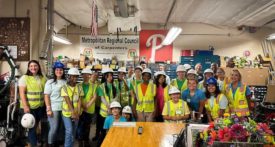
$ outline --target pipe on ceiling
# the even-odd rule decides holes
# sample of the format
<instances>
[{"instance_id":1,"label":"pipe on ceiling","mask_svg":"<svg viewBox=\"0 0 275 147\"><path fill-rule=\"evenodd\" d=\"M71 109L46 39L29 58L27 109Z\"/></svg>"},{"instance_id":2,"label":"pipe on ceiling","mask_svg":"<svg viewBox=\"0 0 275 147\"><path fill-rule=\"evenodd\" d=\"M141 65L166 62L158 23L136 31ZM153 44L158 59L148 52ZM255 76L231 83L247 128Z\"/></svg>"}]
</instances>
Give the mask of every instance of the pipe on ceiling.
<instances>
[{"instance_id":1,"label":"pipe on ceiling","mask_svg":"<svg viewBox=\"0 0 275 147\"><path fill-rule=\"evenodd\" d=\"M176 0L173 0L173 2L170 8L168 15L166 19L166 23L165 21L164 27L166 28L169 20L174 9L176 2Z\"/></svg>"}]
</instances>

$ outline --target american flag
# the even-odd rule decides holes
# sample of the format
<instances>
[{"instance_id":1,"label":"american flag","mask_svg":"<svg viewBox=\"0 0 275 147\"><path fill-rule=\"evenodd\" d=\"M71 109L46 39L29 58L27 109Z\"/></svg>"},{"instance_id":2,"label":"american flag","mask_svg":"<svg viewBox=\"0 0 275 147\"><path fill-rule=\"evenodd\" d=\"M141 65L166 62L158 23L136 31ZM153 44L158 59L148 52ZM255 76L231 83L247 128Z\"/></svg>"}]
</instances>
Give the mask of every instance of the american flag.
<instances>
[{"instance_id":1,"label":"american flag","mask_svg":"<svg viewBox=\"0 0 275 147\"><path fill-rule=\"evenodd\" d=\"M97 27L98 23L97 25L98 21L98 9L96 5L96 1L95 3L96 0L92 0L92 11L91 15L92 13L91 28L91 36L97 36L98 32L97 31Z\"/></svg>"}]
</instances>

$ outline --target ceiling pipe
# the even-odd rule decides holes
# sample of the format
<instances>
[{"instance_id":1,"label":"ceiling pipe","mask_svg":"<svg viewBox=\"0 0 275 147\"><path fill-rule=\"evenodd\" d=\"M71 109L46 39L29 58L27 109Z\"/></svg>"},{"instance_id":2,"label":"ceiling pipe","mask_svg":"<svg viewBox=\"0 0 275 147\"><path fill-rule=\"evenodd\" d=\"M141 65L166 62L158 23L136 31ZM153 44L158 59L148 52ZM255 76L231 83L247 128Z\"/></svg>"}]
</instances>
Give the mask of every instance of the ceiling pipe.
<instances>
[{"instance_id":1,"label":"ceiling pipe","mask_svg":"<svg viewBox=\"0 0 275 147\"><path fill-rule=\"evenodd\" d=\"M170 8L168 15L166 19L166 21L164 25L165 29L166 28L169 20L171 16L172 12L174 9L176 2L176 0L173 0L172 6Z\"/></svg>"}]
</instances>

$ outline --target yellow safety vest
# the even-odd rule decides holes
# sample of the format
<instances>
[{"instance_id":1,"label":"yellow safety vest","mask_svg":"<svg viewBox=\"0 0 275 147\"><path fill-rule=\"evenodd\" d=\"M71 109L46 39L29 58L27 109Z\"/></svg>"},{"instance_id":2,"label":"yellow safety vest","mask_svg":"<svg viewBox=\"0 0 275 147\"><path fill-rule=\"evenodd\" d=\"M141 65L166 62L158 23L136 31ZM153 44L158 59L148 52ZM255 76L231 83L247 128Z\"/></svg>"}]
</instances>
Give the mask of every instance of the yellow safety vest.
<instances>
[{"instance_id":1,"label":"yellow safety vest","mask_svg":"<svg viewBox=\"0 0 275 147\"><path fill-rule=\"evenodd\" d=\"M171 85L177 87L181 92L181 93L188 88L187 85L187 81L189 80L185 79L183 84L182 87L179 87L177 83L177 79L173 79L171 82Z\"/></svg>"},{"instance_id":2,"label":"yellow safety vest","mask_svg":"<svg viewBox=\"0 0 275 147\"><path fill-rule=\"evenodd\" d=\"M74 87L68 86L70 85L65 84L62 88L61 91L63 90L66 94L66 96L67 94L70 101L71 102L74 109L78 107L78 102L81 95L81 92L82 88L80 84L78 84ZM62 107L62 115L66 117L71 117L72 113L70 109L69 110L69 105L67 104L65 100L63 100Z\"/></svg>"},{"instance_id":3,"label":"yellow safety vest","mask_svg":"<svg viewBox=\"0 0 275 147\"><path fill-rule=\"evenodd\" d=\"M110 98L108 95L105 88L105 83L102 83L100 86L100 87L103 91L103 96L105 100L107 103L106 105L104 102L101 102L100 107L100 112L99 112L102 117L107 117L108 115L108 110L107 105L110 105L111 102L117 99L113 97L113 96L112 88L110 92L109 90L110 96Z\"/></svg>"},{"instance_id":4,"label":"yellow safety vest","mask_svg":"<svg viewBox=\"0 0 275 147\"><path fill-rule=\"evenodd\" d=\"M35 109L39 107L44 106L44 87L46 82L46 78L44 77L40 77L40 80L37 80L37 78L33 76L24 75L24 76L26 83L26 95L27 101L31 109ZM23 108L22 101L20 101L20 107Z\"/></svg>"},{"instance_id":5,"label":"yellow safety vest","mask_svg":"<svg viewBox=\"0 0 275 147\"><path fill-rule=\"evenodd\" d=\"M169 95L169 93L170 85L167 85L164 89L164 102L166 102L170 100L171 100L171 99Z\"/></svg>"},{"instance_id":6,"label":"yellow safety vest","mask_svg":"<svg viewBox=\"0 0 275 147\"><path fill-rule=\"evenodd\" d=\"M132 84L132 85L134 89L134 94L135 92L135 90L138 84L136 80L137 79L133 79L133 81L132 79L130 83ZM135 104L134 103L134 98L131 98L131 105Z\"/></svg>"},{"instance_id":7,"label":"yellow safety vest","mask_svg":"<svg viewBox=\"0 0 275 147\"><path fill-rule=\"evenodd\" d=\"M219 103L221 98L223 97L221 96L225 96L223 94L219 94L217 98L216 97L213 103L213 104L212 108L210 104L210 99L207 99L206 104L205 102L205 106L206 110L210 112L211 114L212 119L214 120L219 117L219 113L220 107Z\"/></svg>"},{"instance_id":8,"label":"yellow safety vest","mask_svg":"<svg viewBox=\"0 0 275 147\"><path fill-rule=\"evenodd\" d=\"M201 81L202 82L198 83L198 89L203 90L201 91L205 92L205 88L203 82L205 80Z\"/></svg>"},{"instance_id":9,"label":"yellow safety vest","mask_svg":"<svg viewBox=\"0 0 275 147\"><path fill-rule=\"evenodd\" d=\"M188 114L189 108L185 106L187 106L187 103L184 101L180 99L179 99L178 103L175 104L172 100L170 100L166 102L167 107L167 111L166 109L168 116L183 116ZM176 122L174 121L169 121L165 120L165 122Z\"/></svg>"},{"instance_id":10,"label":"yellow safety vest","mask_svg":"<svg viewBox=\"0 0 275 147\"><path fill-rule=\"evenodd\" d=\"M227 77L226 76L223 82L223 85L221 85L221 90L220 88L221 92L221 93L225 94L225 91L228 84L230 84L230 79Z\"/></svg>"},{"instance_id":11,"label":"yellow safety vest","mask_svg":"<svg viewBox=\"0 0 275 147\"><path fill-rule=\"evenodd\" d=\"M130 105L131 101L130 103L130 98L129 93L130 92L126 91L126 87L124 86L128 86L124 84L124 82L121 84L120 85L118 80L115 80L114 83L117 90L118 100L118 101L121 105L123 107L129 105Z\"/></svg>"},{"instance_id":12,"label":"yellow safety vest","mask_svg":"<svg viewBox=\"0 0 275 147\"><path fill-rule=\"evenodd\" d=\"M98 85L96 84L89 83L89 89L85 97L83 97L82 101L85 106L92 98L93 98L96 93L96 90ZM94 113L95 109L95 101L85 112L92 114Z\"/></svg>"},{"instance_id":13,"label":"yellow safety vest","mask_svg":"<svg viewBox=\"0 0 275 147\"><path fill-rule=\"evenodd\" d=\"M247 100L246 95L246 85L243 85L242 83L241 87L238 87L235 94L235 97L233 97L232 87L231 89L229 84L228 86L227 84L226 93L226 97L228 98L230 111L234 113L236 113L236 115L240 117L243 116L249 116L250 114Z\"/></svg>"},{"instance_id":14,"label":"yellow safety vest","mask_svg":"<svg viewBox=\"0 0 275 147\"><path fill-rule=\"evenodd\" d=\"M143 95L141 87L141 84L139 84L136 88L136 93L137 103L136 110L139 112L153 112L155 108L154 102L156 93L156 85L150 82L149 83L146 90L145 95Z\"/></svg>"}]
</instances>

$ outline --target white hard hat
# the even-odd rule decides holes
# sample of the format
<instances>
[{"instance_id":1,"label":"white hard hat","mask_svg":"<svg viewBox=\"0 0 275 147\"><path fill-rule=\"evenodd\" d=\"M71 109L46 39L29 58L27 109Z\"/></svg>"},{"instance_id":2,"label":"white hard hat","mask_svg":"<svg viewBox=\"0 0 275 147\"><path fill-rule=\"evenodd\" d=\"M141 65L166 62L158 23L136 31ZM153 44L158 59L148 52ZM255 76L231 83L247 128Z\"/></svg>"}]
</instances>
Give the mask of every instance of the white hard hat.
<instances>
[{"instance_id":1,"label":"white hard hat","mask_svg":"<svg viewBox=\"0 0 275 147\"><path fill-rule=\"evenodd\" d=\"M142 72L143 68L141 66L137 66L136 65L135 70L138 69L140 69Z\"/></svg>"},{"instance_id":2,"label":"white hard hat","mask_svg":"<svg viewBox=\"0 0 275 147\"><path fill-rule=\"evenodd\" d=\"M127 72L125 67L120 67L118 70L118 72L121 72L126 73Z\"/></svg>"},{"instance_id":3,"label":"white hard hat","mask_svg":"<svg viewBox=\"0 0 275 147\"><path fill-rule=\"evenodd\" d=\"M142 74L147 73L152 74L150 69L149 68L145 68L142 72Z\"/></svg>"},{"instance_id":4,"label":"white hard hat","mask_svg":"<svg viewBox=\"0 0 275 147\"><path fill-rule=\"evenodd\" d=\"M186 72L186 70L183 65L178 65L176 71L177 72L181 71Z\"/></svg>"},{"instance_id":5,"label":"white hard hat","mask_svg":"<svg viewBox=\"0 0 275 147\"><path fill-rule=\"evenodd\" d=\"M76 68L70 68L68 72L68 75L80 75L79 70Z\"/></svg>"},{"instance_id":6,"label":"white hard hat","mask_svg":"<svg viewBox=\"0 0 275 147\"><path fill-rule=\"evenodd\" d=\"M35 123L35 119L33 115L29 113L25 113L27 114L24 114L21 120L21 125L25 128L30 129L34 127Z\"/></svg>"},{"instance_id":7,"label":"white hard hat","mask_svg":"<svg viewBox=\"0 0 275 147\"><path fill-rule=\"evenodd\" d=\"M132 114L132 111L130 106L125 106L122 111L122 113L128 113Z\"/></svg>"},{"instance_id":8,"label":"white hard hat","mask_svg":"<svg viewBox=\"0 0 275 147\"><path fill-rule=\"evenodd\" d=\"M83 69L81 73L84 74L92 74L92 72L90 68L86 68L84 69Z\"/></svg>"},{"instance_id":9,"label":"white hard hat","mask_svg":"<svg viewBox=\"0 0 275 147\"><path fill-rule=\"evenodd\" d=\"M189 74L193 74L198 75L196 71L197 70L191 69L186 73Z\"/></svg>"},{"instance_id":10,"label":"white hard hat","mask_svg":"<svg viewBox=\"0 0 275 147\"><path fill-rule=\"evenodd\" d=\"M190 64L185 64L183 65L186 70L188 70L192 68Z\"/></svg>"},{"instance_id":11,"label":"white hard hat","mask_svg":"<svg viewBox=\"0 0 275 147\"><path fill-rule=\"evenodd\" d=\"M172 94L174 94L179 93L180 95L180 90L177 88L173 86L171 87L170 87L169 91L169 95Z\"/></svg>"},{"instance_id":12,"label":"white hard hat","mask_svg":"<svg viewBox=\"0 0 275 147\"><path fill-rule=\"evenodd\" d=\"M102 69L102 72L103 74L108 73L113 73L113 70L110 68L106 68Z\"/></svg>"},{"instance_id":13,"label":"white hard hat","mask_svg":"<svg viewBox=\"0 0 275 147\"><path fill-rule=\"evenodd\" d=\"M204 74L207 73L212 73L213 74L214 73L213 70L208 68L208 70L207 68L204 72Z\"/></svg>"},{"instance_id":14,"label":"white hard hat","mask_svg":"<svg viewBox=\"0 0 275 147\"><path fill-rule=\"evenodd\" d=\"M121 106L119 102L115 101L114 101L110 104L110 108L121 108Z\"/></svg>"},{"instance_id":15,"label":"white hard hat","mask_svg":"<svg viewBox=\"0 0 275 147\"><path fill-rule=\"evenodd\" d=\"M164 75L166 78L166 73L163 71L157 71L155 74L155 76L162 75Z\"/></svg>"}]
</instances>

